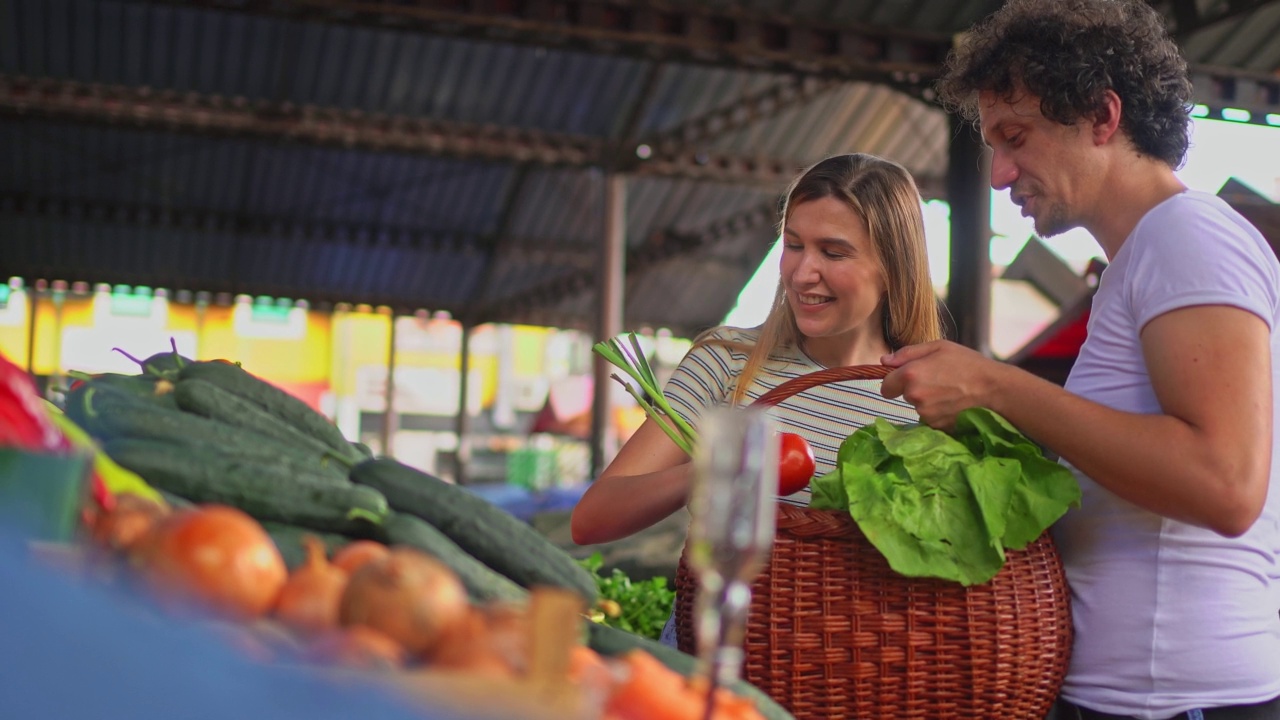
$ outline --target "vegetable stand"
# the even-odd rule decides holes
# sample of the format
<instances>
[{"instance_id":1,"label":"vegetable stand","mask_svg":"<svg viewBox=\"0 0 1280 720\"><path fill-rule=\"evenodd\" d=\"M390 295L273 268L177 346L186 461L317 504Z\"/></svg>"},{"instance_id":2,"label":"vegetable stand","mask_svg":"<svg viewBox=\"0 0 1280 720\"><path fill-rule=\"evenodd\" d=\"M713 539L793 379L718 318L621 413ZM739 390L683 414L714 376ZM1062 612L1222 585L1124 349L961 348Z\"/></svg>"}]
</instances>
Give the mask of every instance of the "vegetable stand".
<instances>
[{"instance_id":1,"label":"vegetable stand","mask_svg":"<svg viewBox=\"0 0 1280 720\"><path fill-rule=\"evenodd\" d=\"M104 454L118 464L106 482L119 493L104 505L86 490L83 506L59 514L78 527L39 547L39 558L91 581L110 583L158 614L207 619L237 646L259 661L309 668L338 682L346 672L371 677L432 707L488 716L596 720L660 720L663 708L645 706L636 698L663 697L669 706L701 715L702 699L688 678L693 658L590 620L598 595L596 576L525 523L473 493L388 458L369 458L317 413L231 362L186 360L174 352L171 357L141 361L138 376L84 376L65 396L66 429L83 431L84 451ZM716 720L786 720L791 717L755 689L739 683L717 699ZM47 433L61 452L70 446L41 413L53 413L24 381L22 407L37 409L24 441ZM49 473L20 472L3 479L13 487L40 487Z\"/></svg>"}]
</instances>

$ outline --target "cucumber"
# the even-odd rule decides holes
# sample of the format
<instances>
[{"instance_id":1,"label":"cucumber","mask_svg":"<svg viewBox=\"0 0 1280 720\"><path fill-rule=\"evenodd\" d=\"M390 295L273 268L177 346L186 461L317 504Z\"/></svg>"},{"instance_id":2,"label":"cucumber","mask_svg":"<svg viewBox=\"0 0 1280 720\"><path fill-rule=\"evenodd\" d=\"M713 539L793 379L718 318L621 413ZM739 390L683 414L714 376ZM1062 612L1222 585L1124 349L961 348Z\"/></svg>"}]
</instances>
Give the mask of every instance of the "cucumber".
<instances>
[{"instance_id":1,"label":"cucumber","mask_svg":"<svg viewBox=\"0 0 1280 720\"><path fill-rule=\"evenodd\" d=\"M177 350L176 341L171 338L171 351L162 352L154 354L144 360L140 360L119 347L112 349L138 365L143 375L149 376L160 379L176 380L181 369L194 361L181 355Z\"/></svg>"},{"instance_id":2,"label":"cucumber","mask_svg":"<svg viewBox=\"0 0 1280 720\"><path fill-rule=\"evenodd\" d=\"M331 456L339 463L352 464L353 455L339 456L325 444L291 425L283 422L254 403L202 379L191 378L178 381L173 393L180 409L278 440L282 443L321 457Z\"/></svg>"},{"instance_id":3,"label":"cucumber","mask_svg":"<svg viewBox=\"0 0 1280 720\"><path fill-rule=\"evenodd\" d=\"M64 406L82 402L83 395L91 388L107 387L163 407L176 408L177 404L173 394L174 384L153 376L143 375L131 375L115 373L102 373L97 375L77 377L79 383L65 394Z\"/></svg>"},{"instance_id":4,"label":"cucumber","mask_svg":"<svg viewBox=\"0 0 1280 720\"><path fill-rule=\"evenodd\" d=\"M371 531L370 524L380 524L390 512L386 500L376 489L351 484L337 485L331 478L293 472L224 455L215 448L177 445L153 440L120 438L104 442L103 450L120 465L133 471L157 488L197 503L221 503L239 508L260 521L273 521L345 535L359 535Z\"/></svg>"},{"instance_id":5,"label":"cucumber","mask_svg":"<svg viewBox=\"0 0 1280 720\"><path fill-rule=\"evenodd\" d=\"M212 422L181 412L174 401L173 407L166 407L110 384L99 384L95 381L88 381L66 395L65 414L97 440L106 440L121 434L128 434L137 429L140 433L147 428L134 428L138 424L154 426L158 433L165 434L168 427L174 423L182 424L185 418L194 418L194 429L202 431ZM176 430L169 430L168 434L180 435Z\"/></svg>"},{"instance_id":6,"label":"cucumber","mask_svg":"<svg viewBox=\"0 0 1280 720\"><path fill-rule=\"evenodd\" d=\"M304 402L283 390L249 373L239 366L221 361L194 362L183 367L178 375L180 380L203 379L229 392L258 405L267 412L321 442L342 458L350 458L354 461L363 457L328 418L314 410Z\"/></svg>"},{"instance_id":7,"label":"cucumber","mask_svg":"<svg viewBox=\"0 0 1280 720\"><path fill-rule=\"evenodd\" d=\"M593 605L599 595L594 577L571 557L526 523L472 493L389 458L377 458L362 462L351 468L350 477L353 482L375 488L385 495L393 510L418 516L437 528L477 560L526 588L542 585L557 586L575 591Z\"/></svg>"},{"instance_id":8,"label":"cucumber","mask_svg":"<svg viewBox=\"0 0 1280 720\"><path fill-rule=\"evenodd\" d=\"M176 380L182 367L195 361L182 356L175 350L170 352L157 353L142 361L141 366L143 373L161 379Z\"/></svg>"},{"instance_id":9,"label":"cucumber","mask_svg":"<svg viewBox=\"0 0 1280 720\"><path fill-rule=\"evenodd\" d=\"M522 602L527 600L528 592L504 576L494 571L466 552L447 536L424 520L410 514L392 511L375 534L375 538L389 546L402 545L417 549L433 556L452 569L459 576L471 599L477 602L498 601Z\"/></svg>"},{"instance_id":10,"label":"cucumber","mask_svg":"<svg viewBox=\"0 0 1280 720\"><path fill-rule=\"evenodd\" d=\"M99 442L122 438L158 440L174 445L208 445L216 448L226 455L236 455L258 464L293 468L300 472L327 475L332 483L346 485L345 471L329 458L326 451L299 449L250 431L173 408L162 407L112 388L86 383L84 392L67 404L65 414Z\"/></svg>"},{"instance_id":11,"label":"cucumber","mask_svg":"<svg viewBox=\"0 0 1280 720\"><path fill-rule=\"evenodd\" d=\"M695 671L697 663L696 658L659 642L599 623L587 621L587 645L600 654L609 657L622 655L632 650L642 650L649 653L668 668L686 677L691 677ZM753 701L757 709L766 720L794 720L793 716L757 687L743 680L737 680L729 685L728 689L739 696Z\"/></svg>"},{"instance_id":12,"label":"cucumber","mask_svg":"<svg viewBox=\"0 0 1280 720\"><path fill-rule=\"evenodd\" d=\"M261 524L273 541L280 552L288 569L292 571L304 563L307 555L302 540L305 535L315 536L324 544L327 556L331 556L338 549L351 542L351 538L340 534L322 532L299 526L264 520Z\"/></svg>"}]
</instances>

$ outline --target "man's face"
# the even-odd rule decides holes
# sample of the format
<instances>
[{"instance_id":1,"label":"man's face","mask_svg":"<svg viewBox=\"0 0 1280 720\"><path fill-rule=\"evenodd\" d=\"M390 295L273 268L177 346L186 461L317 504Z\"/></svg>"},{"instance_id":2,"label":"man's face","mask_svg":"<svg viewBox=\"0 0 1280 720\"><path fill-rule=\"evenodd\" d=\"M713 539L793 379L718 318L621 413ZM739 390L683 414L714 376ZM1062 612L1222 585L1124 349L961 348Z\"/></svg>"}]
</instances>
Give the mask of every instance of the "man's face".
<instances>
[{"instance_id":1,"label":"man's face","mask_svg":"<svg viewBox=\"0 0 1280 720\"><path fill-rule=\"evenodd\" d=\"M1089 205L1084 201L1094 193L1087 164L1092 144L1087 122L1083 119L1072 125L1064 125L1045 118L1040 111L1040 98L1022 91L1006 98L987 91L979 95L980 120L983 137L991 151L991 184L994 190L1008 189L1013 202L1021 207L1023 215L1034 219L1036 232L1043 237L1055 235L1083 224Z\"/></svg>"}]
</instances>

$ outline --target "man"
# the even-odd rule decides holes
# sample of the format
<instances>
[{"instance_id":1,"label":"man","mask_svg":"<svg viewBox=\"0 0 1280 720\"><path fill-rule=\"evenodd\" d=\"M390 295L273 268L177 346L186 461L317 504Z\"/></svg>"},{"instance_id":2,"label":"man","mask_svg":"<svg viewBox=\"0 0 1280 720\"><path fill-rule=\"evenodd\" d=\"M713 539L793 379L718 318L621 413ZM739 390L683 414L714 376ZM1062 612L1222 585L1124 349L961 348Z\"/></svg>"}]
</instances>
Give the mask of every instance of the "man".
<instances>
[{"instance_id":1,"label":"man","mask_svg":"<svg viewBox=\"0 0 1280 720\"><path fill-rule=\"evenodd\" d=\"M1006 189L1043 236L1082 226L1098 240L1109 260L1093 302L1088 335L1065 389L955 344L938 342L906 347L882 359L896 370L884 381L883 394L911 401L927 424L949 430L960 409L989 406L1056 454L1078 475L1084 499L1053 528L1072 590L1075 645L1056 714L1061 718L1280 718L1280 455L1274 452L1280 427L1274 390L1280 385L1280 265L1259 232L1216 196L1188 190L1174 174L1187 153L1190 88L1185 63L1156 12L1141 0L1013 0L975 27L954 50L938 89L945 104L977 123L990 150L992 188Z\"/></svg>"}]
</instances>

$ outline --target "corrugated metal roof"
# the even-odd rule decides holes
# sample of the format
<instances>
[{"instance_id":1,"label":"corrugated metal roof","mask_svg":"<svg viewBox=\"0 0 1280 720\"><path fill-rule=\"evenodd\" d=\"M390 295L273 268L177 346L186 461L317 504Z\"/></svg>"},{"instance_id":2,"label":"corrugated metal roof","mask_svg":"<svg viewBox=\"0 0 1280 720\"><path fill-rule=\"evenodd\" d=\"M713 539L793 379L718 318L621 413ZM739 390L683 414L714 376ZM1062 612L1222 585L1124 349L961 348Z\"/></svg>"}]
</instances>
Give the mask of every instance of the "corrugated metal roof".
<instances>
[{"instance_id":1,"label":"corrugated metal roof","mask_svg":"<svg viewBox=\"0 0 1280 720\"><path fill-rule=\"evenodd\" d=\"M1264 73L1275 73L1280 63L1280 42L1276 42L1280 34L1280 4L1274 3L1260 7L1255 11L1215 25L1185 40L1182 44L1184 51L1193 62L1212 66L1237 67Z\"/></svg>"},{"instance_id":2,"label":"corrugated metal roof","mask_svg":"<svg viewBox=\"0 0 1280 720\"><path fill-rule=\"evenodd\" d=\"M446 309L458 313L501 302L550 324L588 326L596 311L595 297L566 280L559 296L534 309L520 306L532 294L557 291L557 279L593 272L603 229L603 168L430 152L396 152L336 141L325 144L243 133L139 128L127 119L90 123L9 115L0 120L0 266L54 279L131 282ZM673 144L682 152L769 159L795 170L831 154L860 150L894 158L922 179L936 181L946 172L948 120L938 109L884 84L800 78L790 73L672 62L558 46L504 42L253 11L289 3L207 3L201 7L160 0L11 0L0 4L0 75L194 95L207 104L285 113L297 107L319 107L354 117L402 117L613 143L622 163L627 149L644 142ZM627 175L628 248L647 259L629 280L626 321L694 329L722 318L774 238L772 217L783 182ZM998 7L998 0L688 0L669 7L770 15L799 23L868 26L945 38ZM1273 73L1280 64L1280 1L1200 29L1182 43L1191 62ZM1198 0L1200 13L1219 12L1220 3ZM662 248L683 242L693 248L665 253Z\"/></svg>"}]
</instances>

